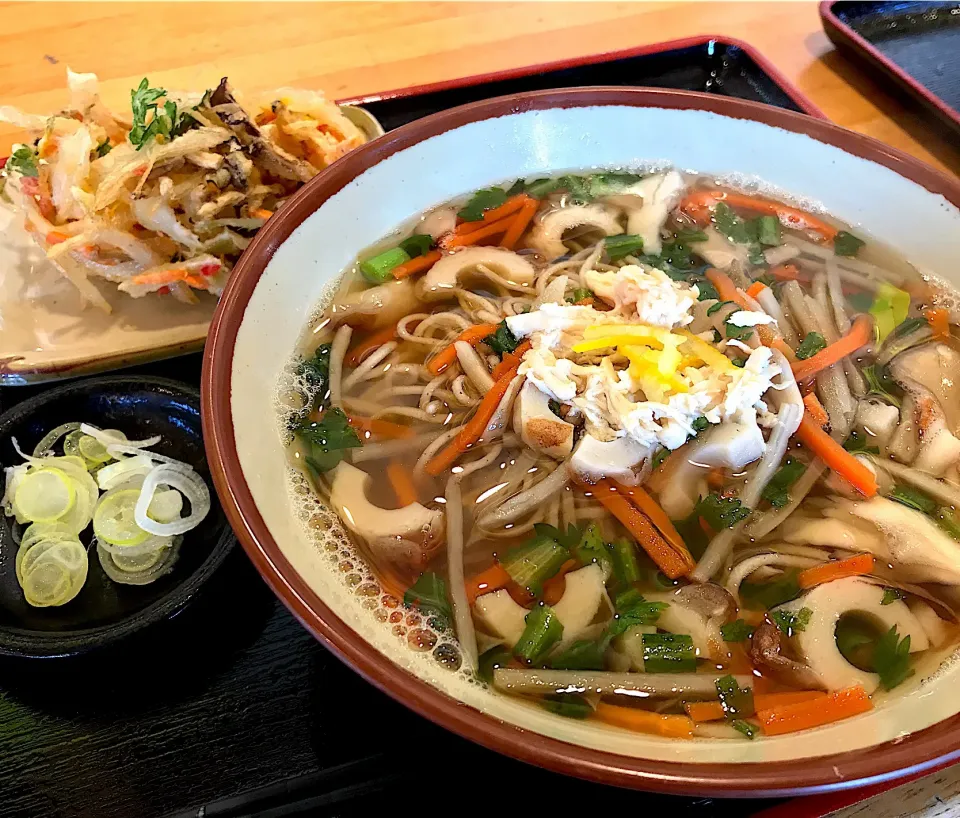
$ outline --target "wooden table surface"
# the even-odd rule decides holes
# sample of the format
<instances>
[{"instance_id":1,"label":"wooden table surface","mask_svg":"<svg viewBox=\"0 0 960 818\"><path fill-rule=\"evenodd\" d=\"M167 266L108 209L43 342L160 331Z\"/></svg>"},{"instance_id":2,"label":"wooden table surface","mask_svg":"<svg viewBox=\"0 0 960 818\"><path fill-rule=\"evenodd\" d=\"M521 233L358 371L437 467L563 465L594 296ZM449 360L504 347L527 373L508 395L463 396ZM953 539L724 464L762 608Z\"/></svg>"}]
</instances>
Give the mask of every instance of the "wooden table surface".
<instances>
[{"instance_id":1,"label":"wooden table surface","mask_svg":"<svg viewBox=\"0 0 960 818\"><path fill-rule=\"evenodd\" d=\"M815 2L741 3L490 3L119 3L1 3L4 24L0 30L0 103L44 114L65 102L64 67L98 73L108 105L129 111L129 91L146 74L152 85L187 90L210 88L225 74L239 89L254 90L289 85L322 89L332 99L701 34L714 34L743 39L757 48L836 123L870 135L944 169L960 174L960 144L911 104L897 100L887 82L835 52L822 29ZM8 151L18 132L5 125L0 128L0 153Z\"/></svg>"}]
</instances>

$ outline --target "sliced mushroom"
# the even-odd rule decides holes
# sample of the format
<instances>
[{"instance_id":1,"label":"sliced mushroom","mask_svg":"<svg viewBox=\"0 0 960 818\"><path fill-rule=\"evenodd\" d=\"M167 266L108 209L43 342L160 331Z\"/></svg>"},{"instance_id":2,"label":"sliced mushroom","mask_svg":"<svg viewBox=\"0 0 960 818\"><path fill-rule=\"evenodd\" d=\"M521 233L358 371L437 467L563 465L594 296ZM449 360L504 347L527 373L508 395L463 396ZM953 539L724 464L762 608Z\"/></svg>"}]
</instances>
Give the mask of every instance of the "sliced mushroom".
<instances>
[{"instance_id":1,"label":"sliced mushroom","mask_svg":"<svg viewBox=\"0 0 960 818\"><path fill-rule=\"evenodd\" d=\"M533 282L536 272L532 264L525 258L509 250L493 247L468 247L445 256L435 263L422 279L422 293L424 298L428 300L447 297L450 290L463 286L467 280L488 277L487 270L507 281L519 285L529 285Z\"/></svg>"},{"instance_id":2,"label":"sliced mushroom","mask_svg":"<svg viewBox=\"0 0 960 818\"><path fill-rule=\"evenodd\" d=\"M628 223L626 232L640 236L643 240L643 249L646 254L658 255L662 250L661 231L666 222L670 212L677 205L685 188L685 184L681 175L674 170L664 174L659 174L647 177L629 188L624 193L638 193L642 198L643 205L638 208L627 208Z\"/></svg>"},{"instance_id":3,"label":"sliced mushroom","mask_svg":"<svg viewBox=\"0 0 960 818\"><path fill-rule=\"evenodd\" d=\"M871 445L877 445L883 453L896 430L900 419L900 414L897 407L878 400L865 399L859 402L854 427L858 434L864 435L869 441Z\"/></svg>"},{"instance_id":4,"label":"sliced mushroom","mask_svg":"<svg viewBox=\"0 0 960 818\"><path fill-rule=\"evenodd\" d=\"M330 308L330 312L335 323L347 323L353 326L363 326L369 329L377 329L396 323L404 316L416 312L420 305L413 280L409 278L405 278L361 290L351 292L336 298Z\"/></svg>"},{"instance_id":5,"label":"sliced mushroom","mask_svg":"<svg viewBox=\"0 0 960 818\"><path fill-rule=\"evenodd\" d=\"M473 610L474 616L478 623L488 631L504 640L508 645L513 646L519 641L525 628L525 620L529 611L512 599L507 590L501 590L481 595L477 597Z\"/></svg>"},{"instance_id":6,"label":"sliced mushroom","mask_svg":"<svg viewBox=\"0 0 960 818\"><path fill-rule=\"evenodd\" d=\"M867 551L882 558L890 558L883 536L872 526L865 525L850 516L834 518L830 517L809 517L796 512L781 525L780 534L786 542L791 544L810 545L856 551Z\"/></svg>"},{"instance_id":7,"label":"sliced mushroom","mask_svg":"<svg viewBox=\"0 0 960 818\"><path fill-rule=\"evenodd\" d=\"M824 685L819 676L809 667L782 654L781 633L774 624L766 621L756 628L751 638L750 655L754 663L760 668L769 672L783 683L801 689L822 689Z\"/></svg>"},{"instance_id":8,"label":"sliced mushroom","mask_svg":"<svg viewBox=\"0 0 960 818\"><path fill-rule=\"evenodd\" d=\"M960 584L960 544L946 533L927 516L901 504L881 497L875 497L868 501L836 503L825 510L825 514L840 519L849 514L874 525L885 538L885 547L894 566L907 581ZM861 548L870 546L863 543Z\"/></svg>"},{"instance_id":9,"label":"sliced mushroom","mask_svg":"<svg viewBox=\"0 0 960 818\"><path fill-rule=\"evenodd\" d=\"M702 466L719 467L739 471L762 456L765 449L765 440L756 422L738 422L730 421L713 426L704 437L703 445L697 453L696 462Z\"/></svg>"},{"instance_id":10,"label":"sliced mushroom","mask_svg":"<svg viewBox=\"0 0 960 818\"><path fill-rule=\"evenodd\" d=\"M575 228L583 228L595 230L606 236L622 234L624 230L614 213L600 205L588 205L559 208L545 214L532 230L529 239L529 245L544 254L548 259L553 260L568 253L563 241L563 237L566 232Z\"/></svg>"},{"instance_id":11,"label":"sliced mushroom","mask_svg":"<svg viewBox=\"0 0 960 818\"><path fill-rule=\"evenodd\" d=\"M345 462L341 462L334 470L330 498L330 503L346 526L389 559L417 564L421 557L437 545L442 535L444 516L442 511L429 509L419 503L414 503L398 509L385 509L371 503L366 495L372 481L370 475Z\"/></svg>"},{"instance_id":12,"label":"sliced mushroom","mask_svg":"<svg viewBox=\"0 0 960 818\"><path fill-rule=\"evenodd\" d=\"M570 469L580 477L589 481L611 478L625 485L637 485L641 480L652 453L652 448L642 446L631 437L622 437L607 441L601 441L588 433L583 435L569 464Z\"/></svg>"},{"instance_id":13,"label":"sliced mushroom","mask_svg":"<svg viewBox=\"0 0 960 818\"><path fill-rule=\"evenodd\" d=\"M890 367L891 374L899 382L911 380L923 387L934 397L945 412L948 429L954 434L960 434L960 410L955 397L955 387L960 381L960 354L949 345L931 342L902 353L892 360Z\"/></svg>"},{"instance_id":14,"label":"sliced mushroom","mask_svg":"<svg viewBox=\"0 0 960 818\"><path fill-rule=\"evenodd\" d=\"M563 639L567 641L581 637L585 630L594 622L601 610L606 609L607 619L611 614L609 600L607 596L601 567L595 563L569 573L565 577L565 590L560 600L552 607L563 627Z\"/></svg>"},{"instance_id":15,"label":"sliced mushroom","mask_svg":"<svg viewBox=\"0 0 960 818\"><path fill-rule=\"evenodd\" d=\"M572 451L574 432L574 426L554 414L549 405L550 398L531 381L526 380L514 405L513 428L528 446L558 460L562 460L568 457Z\"/></svg>"},{"instance_id":16,"label":"sliced mushroom","mask_svg":"<svg viewBox=\"0 0 960 818\"><path fill-rule=\"evenodd\" d=\"M735 601L726 590L712 583L700 583L683 587L675 591L645 594L649 601L667 603L668 607L661 612L657 622L657 628L673 633L691 635L698 656L719 659L724 648L718 626L730 617L736 609Z\"/></svg>"},{"instance_id":17,"label":"sliced mushroom","mask_svg":"<svg viewBox=\"0 0 960 818\"><path fill-rule=\"evenodd\" d=\"M776 609L795 613L803 607L811 611L810 618L803 629L793 634L793 642L809 667L826 690L838 690L860 684L869 695L879 687L879 675L856 668L841 653L837 645L835 632L840 618L846 614L857 614L878 623L883 633L896 626L900 638L910 636L910 653L926 650L930 643L920 623L903 601L897 600L883 604L884 589L855 577L833 581L817 586L798 599L784 604Z\"/></svg>"}]
</instances>

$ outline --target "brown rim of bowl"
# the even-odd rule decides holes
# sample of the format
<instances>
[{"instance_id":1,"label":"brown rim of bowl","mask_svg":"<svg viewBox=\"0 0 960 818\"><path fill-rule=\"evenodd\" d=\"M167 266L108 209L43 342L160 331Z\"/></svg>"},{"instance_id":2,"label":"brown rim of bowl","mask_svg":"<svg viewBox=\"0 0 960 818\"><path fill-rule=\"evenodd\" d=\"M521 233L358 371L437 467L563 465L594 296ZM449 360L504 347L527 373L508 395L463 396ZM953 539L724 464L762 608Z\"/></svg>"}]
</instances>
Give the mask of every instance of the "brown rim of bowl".
<instances>
[{"instance_id":1,"label":"brown rim of bowl","mask_svg":"<svg viewBox=\"0 0 960 818\"><path fill-rule=\"evenodd\" d=\"M295 572L268 531L246 483L236 454L230 401L232 359L237 333L249 300L262 273L278 247L322 203L367 169L397 152L426 139L468 123L531 110L608 105L704 110L729 117L752 120L809 136L885 166L960 206L960 183L909 156L868 137L842 129L832 123L760 104L700 93L652 89L598 87L526 93L476 102L416 120L350 153L305 185L261 230L239 262L223 294L212 323L205 352L202 382L203 425L209 465L223 508L245 550L278 597L318 639L367 680L429 720L482 745L531 764L603 783L687 795L748 796L805 794L877 783L919 772L960 756L960 714L901 739L847 753L782 762L730 764L675 763L628 757L576 745L534 734L476 711L403 670L359 636L330 610Z\"/></svg>"}]
</instances>

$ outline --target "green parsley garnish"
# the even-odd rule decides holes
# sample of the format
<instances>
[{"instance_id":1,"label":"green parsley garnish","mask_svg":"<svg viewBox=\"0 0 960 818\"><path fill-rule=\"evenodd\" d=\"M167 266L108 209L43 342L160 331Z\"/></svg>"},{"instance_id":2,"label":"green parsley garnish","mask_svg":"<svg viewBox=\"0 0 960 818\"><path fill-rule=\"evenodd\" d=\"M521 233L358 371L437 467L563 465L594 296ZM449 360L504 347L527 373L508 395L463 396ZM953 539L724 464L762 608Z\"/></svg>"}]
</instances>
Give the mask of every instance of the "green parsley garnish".
<instances>
[{"instance_id":1,"label":"green parsley garnish","mask_svg":"<svg viewBox=\"0 0 960 818\"><path fill-rule=\"evenodd\" d=\"M404 594L404 603L409 606L418 608L422 613L438 617L447 625L452 619L452 610L448 599L444 580L433 572L425 572L417 580Z\"/></svg>"},{"instance_id":2,"label":"green parsley garnish","mask_svg":"<svg viewBox=\"0 0 960 818\"><path fill-rule=\"evenodd\" d=\"M33 149L26 145L21 144L15 146L4 167L27 177L37 177L39 172L37 157Z\"/></svg>"},{"instance_id":3,"label":"green parsley garnish","mask_svg":"<svg viewBox=\"0 0 960 818\"><path fill-rule=\"evenodd\" d=\"M843 256L856 256L859 251L866 243L850 233L846 231L839 231L834 238L834 251L836 255Z\"/></svg>"},{"instance_id":4,"label":"green parsley garnish","mask_svg":"<svg viewBox=\"0 0 960 818\"><path fill-rule=\"evenodd\" d=\"M723 624L720 629L722 637L726 642L735 643L747 641L751 638L755 628L744 621L743 619L738 619L733 622Z\"/></svg>"},{"instance_id":5,"label":"green parsley garnish","mask_svg":"<svg viewBox=\"0 0 960 818\"><path fill-rule=\"evenodd\" d=\"M811 332L806 334L796 351L796 357L801 360L806 360L824 349L828 345L825 339L819 332Z\"/></svg>"},{"instance_id":6,"label":"green parsley garnish","mask_svg":"<svg viewBox=\"0 0 960 818\"><path fill-rule=\"evenodd\" d=\"M505 320L498 325L496 332L482 339L484 343L501 358L506 354L514 352L520 343L518 339L511 332Z\"/></svg>"},{"instance_id":7,"label":"green parsley garnish","mask_svg":"<svg viewBox=\"0 0 960 818\"><path fill-rule=\"evenodd\" d=\"M808 608L804 607L795 612L783 610L772 612L771 618L778 628L783 633L790 638L794 633L804 631L812 615L812 611Z\"/></svg>"},{"instance_id":8,"label":"green parsley garnish","mask_svg":"<svg viewBox=\"0 0 960 818\"><path fill-rule=\"evenodd\" d=\"M498 207L506 202L507 196L506 192L501 188L494 187L477 191L456 215L465 221L476 221L481 219L485 211Z\"/></svg>"},{"instance_id":9,"label":"green parsley garnish","mask_svg":"<svg viewBox=\"0 0 960 818\"><path fill-rule=\"evenodd\" d=\"M304 458L307 465L317 473L326 472L338 465L345 456L346 450L363 446L356 432L349 424L347 417L341 409L335 407L326 410L320 422L305 422L296 429L296 434L310 445L310 453Z\"/></svg>"},{"instance_id":10,"label":"green parsley garnish","mask_svg":"<svg viewBox=\"0 0 960 818\"><path fill-rule=\"evenodd\" d=\"M788 456L762 492L761 497L766 500L775 508L784 508L790 501L789 490L804 472L806 468L805 464Z\"/></svg>"}]
</instances>

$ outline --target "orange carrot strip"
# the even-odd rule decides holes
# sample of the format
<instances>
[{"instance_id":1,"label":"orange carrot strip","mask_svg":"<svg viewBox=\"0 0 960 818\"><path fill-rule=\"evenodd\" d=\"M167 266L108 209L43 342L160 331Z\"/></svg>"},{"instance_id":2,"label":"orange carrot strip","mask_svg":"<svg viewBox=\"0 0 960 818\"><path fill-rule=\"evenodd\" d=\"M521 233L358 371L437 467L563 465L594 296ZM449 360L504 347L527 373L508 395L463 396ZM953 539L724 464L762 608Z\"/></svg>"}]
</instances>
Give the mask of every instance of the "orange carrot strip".
<instances>
[{"instance_id":1,"label":"orange carrot strip","mask_svg":"<svg viewBox=\"0 0 960 818\"><path fill-rule=\"evenodd\" d=\"M857 686L833 692L824 697L802 702L777 706L756 712L765 735L780 735L830 724L847 718L867 712L873 708L873 703L862 687Z\"/></svg>"},{"instance_id":2,"label":"orange carrot strip","mask_svg":"<svg viewBox=\"0 0 960 818\"><path fill-rule=\"evenodd\" d=\"M742 302L738 301L739 295L739 291L731 279L723 272L715 268L708 268L705 274L707 278L714 286L717 291L721 301L734 301L742 306Z\"/></svg>"},{"instance_id":3,"label":"orange carrot strip","mask_svg":"<svg viewBox=\"0 0 960 818\"><path fill-rule=\"evenodd\" d=\"M400 462L392 461L387 466L387 475L401 508L418 502L418 494L410 473Z\"/></svg>"},{"instance_id":4,"label":"orange carrot strip","mask_svg":"<svg viewBox=\"0 0 960 818\"><path fill-rule=\"evenodd\" d=\"M684 544L680 549L666 540L659 532L648 517L644 514L623 495L619 493L610 481L600 480L592 489L597 500L625 526L640 546L653 560L666 576L673 579L689 574L695 567L695 562Z\"/></svg>"},{"instance_id":5,"label":"orange carrot strip","mask_svg":"<svg viewBox=\"0 0 960 818\"><path fill-rule=\"evenodd\" d=\"M543 585L542 598L545 604L553 606L558 603L562 597L565 591L565 575L575 568L578 563L572 559L565 562L561 567L558 573L546 581Z\"/></svg>"},{"instance_id":6,"label":"orange carrot strip","mask_svg":"<svg viewBox=\"0 0 960 818\"><path fill-rule=\"evenodd\" d=\"M768 710L776 707L812 701L818 699L825 698L827 694L821 691L799 691L795 692L771 693L754 693L754 702L756 710ZM722 705L718 700L708 702L693 702L683 705L687 713L695 722L717 721L724 718L724 713Z\"/></svg>"},{"instance_id":7,"label":"orange carrot strip","mask_svg":"<svg viewBox=\"0 0 960 818\"><path fill-rule=\"evenodd\" d=\"M933 330L933 337L938 339L945 340L950 337L949 311L942 308L933 308L925 311L924 315ZM48 242L50 241L48 236Z\"/></svg>"},{"instance_id":8,"label":"orange carrot strip","mask_svg":"<svg viewBox=\"0 0 960 818\"><path fill-rule=\"evenodd\" d=\"M844 559L830 562L804 570L798 576L798 583L802 589L806 589L835 580L855 576L866 575L872 573L874 566L874 558L872 554L864 553Z\"/></svg>"},{"instance_id":9,"label":"orange carrot strip","mask_svg":"<svg viewBox=\"0 0 960 818\"><path fill-rule=\"evenodd\" d=\"M805 411L796 434L797 438L815 455L821 459L830 469L848 481L861 493L867 497L875 496L878 489L877 479L869 468L824 432L813 418Z\"/></svg>"},{"instance_id":10,"label":"orange carrot strip","mask_svg":"<svg viewBox=\"0 0 960 818\"><path fill-rule=\"evenodd\" d=\"M746 291L746 294L755 299L766 287L764 283L760 281L756 281L748 287Z\"/></svg>"},{"instance_id":11,"label":"orange carrot strip","mask_svg":"<svg viewBox=\"0 0 960 818\"><path fill-rule=\"evenodd\" d=\"M472 607L478 596L505 588L513 582L512 577L499 563L495 563L490 568L466 580L465 586L468 599Z\"/></svg>"},{"instance_id":12,"label":"orange carrot strip","mask_svg":"<svg viewBox=\"0 0 960 818\"><path fill-rule=\"evenodd\" d=\"M796 280L800 274L800 269L795 265L790 263L780 264L769 269L767 272L779 281L787 281Z\"/></svg>"},{"instance_id":13,"label":"orange carrot strip","mask_svg":"<svg viewBox=\"0 0 960 818\"><path fill-rule=\"evenodd\" d=\"M739 289L727 275L721 271L711 267L706 272L706 276L716 289L722 301L732 301L746 311L756 311L756 306L749 301L743 291ZM787 344L779 333L770 326L760 325L756 327L760 341L766 346L778 349L791 363L796 358L794 350Z\"/></svg>"},{"instance_id":14,"label":"orange carrot strip","mask_svg":"<svg viewBox=\"0 0 960 818\"><path fill-rule=\"evenodd\" d=\"M66 241L68 237L60 231L51 231L46 234L45 240L48 245L55 245Z\"/></svg>"},{"instance_id":15,"label":"orange carrot strip","mask_svg":"<svg viewBox=\"0 0 960 818\"><path fill-rule=\"evenodd\" d=\"M181 281L188 277L189 273L185 270L181 268L177 268L150 273L143 273L133 276L129 279L130 283L147 285L162 284L167 284L178 281Z\"/></svg>"},{"instance_id":16,"label":"orange carrot strip","mask_svg":"<svg viewBox=\"0 0 960 818\"><path fill-rule=\"evenodd\" d=\"M411 427L378 418L366 418L358 416L348 416L349 425L359 432L368 434L373 437L388 439L409 439L415 436L415 432Z\"/></svg>"},{"instance_id":17,"label":"orange carrot strip","mask_svg":"<svg viewBox=\"0 0 960 818\"><path fill-rule=\"evenodd\" d=\"M509 249L513 249L530 223L536 213L540 203L538 200L528 199L514 219L510 227L504 235L499 246Z\"/></svg>"},{"instance_id":18,"label":"orange carrot strip","mask_svg":"<svg viewBox=\"0 0 960 818\"><path fill-rule=\"evenodd\" d=\"M782 226L792 229L814 231L824 240L832 240L839 232L836 227L811 214L782 203L767 200L731 191L711 190L702 190L693 192L681 201L680 209L694 218L700 223L704 223L704 214L722 200L732 208L776 216Z\"/></svg>"},{"instance_id":19,"label":"orange carrot strip","mask_svg":"<svg viewBox=\"0 0 960 818\"><path fill-rule=\"evenodd\" d=\"M523 208L531 199L525 194L517 194L498 207L486 211L480 220L460 223L455 230L455 235L466 235L476 231L484 226L500 220L515 213Z\"/></svg>"},{"instance_id":20,"label":"orange carrot strip","mask_svg":"<svg viewBox=\"0 0 960 818\"><path fill-rule=\"evenodd\" d=\"M273 211L264 208L260 208L250 212L250 216L254 218L269 219L273 215Z\"/></svg>"},{"instance_id":21,"label":"orange carrot strip","mask_svg":"<svg viewBox=\"0 0 960 818\"><path fill-rule=\"evenodd\" d=\"M861 314L856 319L850 330L842 337L806 360L795 362L792 366L794 377L798 381L811 377L826 368L839 362L844 358L854 353L870 342L873 337L873 322L869 316Z\"/></svg>"},{"instance_id":22,"label":"orange carrot strip","mask_svg":"<svg viewBox=\"0 0 960 818\"><path fill-rule=\"evenodd\" d=\"M600 702L594 713L595 718L605 723L630 730L672 738L693 739L694 722L688 716L659 714L636 708L619 706Z\"/></svg>"},{"instance_id":23,"label":"orange carrot strip","mask_svg":"<svg viewBox=\"0 0 960 818\"><path fill-rule=\"evenodd\" d=\"M507 231L514 222L514 217L507 217L486 225L467 234L453 234L441 240L441 246L445 249L449 249L474 245L483 240Z\"/></svg>"},{"instance_id":24,"label":"orange carrot strip","mask_svg":"<svg viewBox=\"0 0 960 818\"><path fill-rule=\"evenodd\" d=\"M687 550L683 539L666 513L658 503L640 486L632 487L624 486L614 481L614 484L619 492L630 498L633 503L642 513L646 515L663 536L676 550L682 552Z\"/></svg>"},{"instance_id":25,"label":"orange carrot strip","mask_svg":"<svg viewBox=\"0 0 960 818\"><path fill-rule=\"evenodd\" d=\"M457 360L457 354L455 345L456 341L463 341L473 345L480 343L486 337L496 332L498 324L481 324L466 328L457 338L431 359L427 365L428 371L434 375L438 375Z\"/></svg>"},{"instance_id":26,"label":"orange carrot strip","mask_svg":"<svg viewBox=\"0 0 960 818\"><path fill-rule=\"evenodd\" d=\"M437 249L416 257L392 269L390 274L396 279L401 279L407 277L416 273L425 271L434 265L443 256Z\"/></svg>"},{"instance_id":27,"label":"orange carrot strip","mask_svg":"<svg viewBox=\"0 0 960 818\"><path fill-rule=\"evenodd\" d=\"M829 422L829 415L819 401L815 393L811 392L804 396L803 401L807 411L813 420L822 428L826 426Z\"/></svg>"},{"instance_id":28,"label":"orange carrot strip","mask_svg":"<svg viewBox=\"0 0 960 818\"><path fill-rule=\"evenodd\" d=\"M504 373L519 366L525 353L531 349L533 344L528 340L524 340L512 353L508 353L503 356L501 363L497 365L491 374L492 379L496 381L500 379Z\"/></svg>"},{"instance_id":29,"label":"orange carrot strip","mask_svg":"<svg viewBox=\"0 0 960 818\"><path fill-rule=\"evenodd\" d=\"M348 354L345 360L346 364L351 367L355 367L361 363L368 353L381 346L392 341L396 337L397 333L396 325L392 325L370 335L358 343Z\"/></svg>"},{"instance_id":30,"label":"orange carrot strip","mask_svg":"<svg viewBox=\"0 0 960 818\"><path fill-rule=\"evenodd\" d=\"M474 414L461 429L457 436L426 464L425 471L433 476L438 476L452 466L462 454L480 438L506 392L516 372L516 366L503 374L481 400Z\"/></svg>"}]
</instances>

